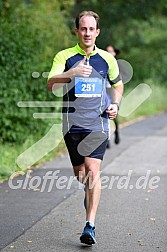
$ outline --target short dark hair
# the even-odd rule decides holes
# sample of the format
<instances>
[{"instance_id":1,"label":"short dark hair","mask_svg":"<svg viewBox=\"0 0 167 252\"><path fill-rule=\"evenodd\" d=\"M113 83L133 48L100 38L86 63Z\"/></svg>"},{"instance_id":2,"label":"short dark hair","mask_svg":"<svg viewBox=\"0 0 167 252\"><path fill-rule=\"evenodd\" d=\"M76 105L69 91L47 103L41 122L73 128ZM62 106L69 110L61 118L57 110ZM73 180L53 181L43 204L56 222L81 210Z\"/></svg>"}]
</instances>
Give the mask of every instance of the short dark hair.
<instances>
[{"instance_id":1,"label":"short dark hair","mask_svg":"<svg viewBox=\"0 0 167 252\"><path fill-rule=\"evenodd\" d=\"M108 44L105 46L105 50L107 50L108 47L112 47L116 55L118 55L120 53L120 49L116 48L110 44Z\"/></svg>"},{"instance_id":2,"label":"short dark hair","mask_svg":"<svg viewBox=\"0 0 167 252\"><path fill-rule=\"evenodd\" d=\"M86 16L91 16L95 18L97 24L96 28L99 29L99 25L100 19L98 14L92 11L83 11L81 12L80 12L76 18L75 23L77 30L79 27L79 22L81 18L81 17Z\"/></svg>"}]
</instances>

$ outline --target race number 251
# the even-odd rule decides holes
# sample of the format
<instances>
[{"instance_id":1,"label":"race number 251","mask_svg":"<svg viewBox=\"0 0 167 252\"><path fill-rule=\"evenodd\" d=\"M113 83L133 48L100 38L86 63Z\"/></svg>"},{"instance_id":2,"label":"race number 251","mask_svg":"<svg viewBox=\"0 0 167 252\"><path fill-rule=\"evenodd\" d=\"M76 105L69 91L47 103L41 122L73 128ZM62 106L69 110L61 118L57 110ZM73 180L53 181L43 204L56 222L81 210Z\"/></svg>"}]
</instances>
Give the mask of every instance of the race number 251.
<instances>
[{"instance_id":1,"label":"race number 251","mask_svg":"<svg viewBox=\"0 0 167 252\"><path fill-rule=\"evenodd\" d=\"M80 89L84 92L89 91L87 92L92 91L94 92L95 90L95 84L82 84L82 89Z\"/></svg>"}]
</instances>

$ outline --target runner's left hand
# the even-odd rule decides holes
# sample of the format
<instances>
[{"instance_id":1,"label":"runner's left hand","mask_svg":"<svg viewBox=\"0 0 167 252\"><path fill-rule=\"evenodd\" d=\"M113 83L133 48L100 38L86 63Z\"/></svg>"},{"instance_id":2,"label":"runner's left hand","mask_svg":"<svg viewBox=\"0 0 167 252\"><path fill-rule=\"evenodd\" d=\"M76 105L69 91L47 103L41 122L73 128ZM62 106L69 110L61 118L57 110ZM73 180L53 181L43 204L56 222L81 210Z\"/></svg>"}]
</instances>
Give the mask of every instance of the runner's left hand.
<instances>
[{"instance_id":1,"label":"runner's left hand","mask_svg":"<svg viewBox=\"0 0 167 252\"><path fill-rule=\"evenodd\" d=\"M116 118L118 113L118 106L115 104L110 104L110 105L107 109L106 111L108 114L109 119L111 120Z\"/></svg>"}]
</instances>

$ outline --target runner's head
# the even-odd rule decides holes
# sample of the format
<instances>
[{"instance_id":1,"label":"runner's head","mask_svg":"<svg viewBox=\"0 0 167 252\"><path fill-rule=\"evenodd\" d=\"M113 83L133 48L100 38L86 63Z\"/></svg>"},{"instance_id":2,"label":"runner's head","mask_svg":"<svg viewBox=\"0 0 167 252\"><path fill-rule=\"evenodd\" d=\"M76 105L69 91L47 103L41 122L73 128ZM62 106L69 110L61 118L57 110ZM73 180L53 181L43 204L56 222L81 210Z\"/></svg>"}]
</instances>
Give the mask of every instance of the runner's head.
<instances>
[{"instance_id":1,"label":"runner's head","mask_svg":"<svg viewBox=\"0 0 167 252\"><path fill-rule=\"evenodd\" d=\"M96 38L99 34L100 33L99 24L99 16L95 13L91 11L83 11L77 16L76 21L76 25L75 32L78 38L80 47L84 50L90 48L92 51L93 49L95 44Z\"/></svg>"},{"instance_id":2,"label":"runner's head","mask_svg":"<svg viewBox=\"0 0 167 252\"><path fill-rule=\"evenodd\" d=\"M81 14L80 12L76 18L75 23L77 29L79 29L80 21L80 19L84 16L94 17L94 18L96 22L96 29L99 29L99 25L100 19L97 13L96 13L92 11L82 11Z\"/></svg>"}]
</instances>

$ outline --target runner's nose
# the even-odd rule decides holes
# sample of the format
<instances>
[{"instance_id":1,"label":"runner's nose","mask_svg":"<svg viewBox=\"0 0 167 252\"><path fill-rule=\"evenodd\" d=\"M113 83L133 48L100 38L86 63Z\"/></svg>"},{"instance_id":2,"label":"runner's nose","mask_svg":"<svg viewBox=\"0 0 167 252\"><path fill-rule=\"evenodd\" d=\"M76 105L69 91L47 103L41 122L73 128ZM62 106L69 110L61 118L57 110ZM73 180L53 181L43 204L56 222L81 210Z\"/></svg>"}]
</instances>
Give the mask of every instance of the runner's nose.
<instances>
[{"instance_id":1,"label":"runner's nose","mask_svg":"<svg viewBox=\"0 0 167 252\"><path fill-rule=\"evenodd\" d=\"M90 30L88 28L86 31L86 35L89 36L90 34Z\"/></svg>"}]
</instances>

